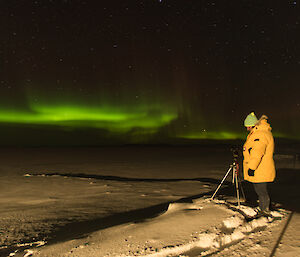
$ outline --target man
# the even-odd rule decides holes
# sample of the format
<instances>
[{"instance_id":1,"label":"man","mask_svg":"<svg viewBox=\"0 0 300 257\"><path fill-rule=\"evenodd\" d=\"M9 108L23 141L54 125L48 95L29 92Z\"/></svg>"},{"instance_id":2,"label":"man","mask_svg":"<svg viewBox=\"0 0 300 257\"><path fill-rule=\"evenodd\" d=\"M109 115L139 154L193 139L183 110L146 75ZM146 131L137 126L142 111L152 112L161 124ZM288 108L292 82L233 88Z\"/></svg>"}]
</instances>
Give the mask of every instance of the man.
<instances>
[{"instance_id":1,"label":"man","mask_svg":"<svg viewBox=\"0 0 300 257\"><path fill-rule=\"evenodd\" d=\"M259 211L258 215L267 216L271 214L269 208L270 204L270 200L269 195L267 189L267 182L273 182L275 178L275 166L273 158L274 148L274 141L270 125L267 121L268 117L264 115L258 120L255 114L252 112L245 118L244 125L249 133L247 137L246 141L243 147L243 154L244 158L243 165L244 175L244 179L252 183L253 183L255 191L258 196L259 200Z\"/></svg>"}]
</instances>

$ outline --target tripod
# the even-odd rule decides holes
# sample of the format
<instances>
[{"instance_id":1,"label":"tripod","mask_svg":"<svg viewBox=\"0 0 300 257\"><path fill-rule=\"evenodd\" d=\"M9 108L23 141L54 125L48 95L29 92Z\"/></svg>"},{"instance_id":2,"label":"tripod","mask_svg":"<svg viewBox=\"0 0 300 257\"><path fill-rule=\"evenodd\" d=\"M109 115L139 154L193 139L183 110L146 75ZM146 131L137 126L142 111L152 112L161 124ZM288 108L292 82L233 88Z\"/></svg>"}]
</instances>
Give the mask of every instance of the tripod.
<instances>
[{"instance_id":1,"label":"tripod","mask_svg":"<svg viewBox=\"0 0 300 257\"><path fill-rule=\"evenodd\" d=\"M245 195L242 187L240 184L239 178L238 177L239 165L237 162L237 160L233 160L235 161L230 165L230 167L227 172L223 178L221 182L214 193L211 198L211 200L213 200L216 194L231 171L232 171L232 183L235 184L236 194L238 202L238 208L240 208L240 201L239 186L239 184L244 198L245 198Z\"/></svg>"}]
</instances>

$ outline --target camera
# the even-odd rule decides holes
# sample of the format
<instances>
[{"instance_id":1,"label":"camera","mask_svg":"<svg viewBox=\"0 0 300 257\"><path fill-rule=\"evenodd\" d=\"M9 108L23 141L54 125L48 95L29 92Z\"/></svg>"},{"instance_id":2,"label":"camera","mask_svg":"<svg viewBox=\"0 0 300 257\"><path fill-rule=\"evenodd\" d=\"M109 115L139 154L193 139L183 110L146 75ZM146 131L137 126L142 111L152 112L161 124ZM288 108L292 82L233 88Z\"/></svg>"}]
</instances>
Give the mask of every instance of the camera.
<instances>
[{"instance_id":1,"label":"camera","mask_svg":"<svg viewBox=\"0 0 300 257\"><path fill-rule=\"evenodd\" d=\"M237 147L233 147L229 150L231 150L233 156L233 160L236 162L238 159L240 155L240 152L238 148Z\"/></svg>"}]
</instances>

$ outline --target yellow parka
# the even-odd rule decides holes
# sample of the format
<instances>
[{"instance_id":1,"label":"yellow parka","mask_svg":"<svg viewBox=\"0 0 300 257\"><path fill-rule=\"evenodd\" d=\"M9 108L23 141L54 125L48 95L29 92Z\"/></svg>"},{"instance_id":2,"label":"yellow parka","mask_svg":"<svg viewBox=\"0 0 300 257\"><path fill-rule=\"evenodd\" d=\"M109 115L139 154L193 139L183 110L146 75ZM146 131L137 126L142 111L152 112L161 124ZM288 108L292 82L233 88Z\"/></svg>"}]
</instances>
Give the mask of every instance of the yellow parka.
<instances>
[{"instance_id":1,"label":"yellow parka","mask_svg":"<svg viewBox=\"0 0 300 257\"><path fill-rule=\"evenodd\" d=\"M275 166L273 157L274 149L274 139L272 134L270 125L267 121L267 116L263 115L249 134L244 145L243 150L244 162L243 160L244 179L250 182L254 183L269 182L273 182L275 178ZM249 169L254 170L254 176L249 176L248 171Z\"/></svg>"}]
</instances>

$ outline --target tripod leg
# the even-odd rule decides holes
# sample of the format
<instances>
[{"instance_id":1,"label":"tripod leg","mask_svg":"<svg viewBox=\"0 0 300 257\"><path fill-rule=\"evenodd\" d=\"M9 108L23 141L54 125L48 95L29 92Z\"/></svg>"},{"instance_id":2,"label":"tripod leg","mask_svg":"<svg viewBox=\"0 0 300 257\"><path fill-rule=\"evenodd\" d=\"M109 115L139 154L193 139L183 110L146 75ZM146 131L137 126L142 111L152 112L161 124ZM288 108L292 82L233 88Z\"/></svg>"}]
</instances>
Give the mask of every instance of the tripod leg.
<instances>
[{"instance_id":1,"label":"tripod leg","mask_svg":"<svg viewBox=\"0 0 300 257\"><path fill-rule=\"evenodd\" d=\"M223 178L221 182L212 196L211 199L213 199L219 189L228 175L230 172L232 168L232 165L228 170L227 172Z\"/></svg>"},{"instance_id":2,"label":"tripod leg","mask_svg":"<svg viewBox=\"0 0 300 257\"><path fill-rule=\"evenodd\" d=\"M239 190L238 179L235 169L234 171L235 177L236 191L238 202L238 206L240 209L240 201Z\"/></svg>"},{"instance_id":3,"label":"tripod leg","mask_svg":"<svg viewBox=\"0 0 300 257\"><path fill-rule=\"evenodd\" d=\"M241 181L239 181L239 186L240 186L243 198L246 200L245 194L243 189Z\"/></svg>"}]
</instances>

